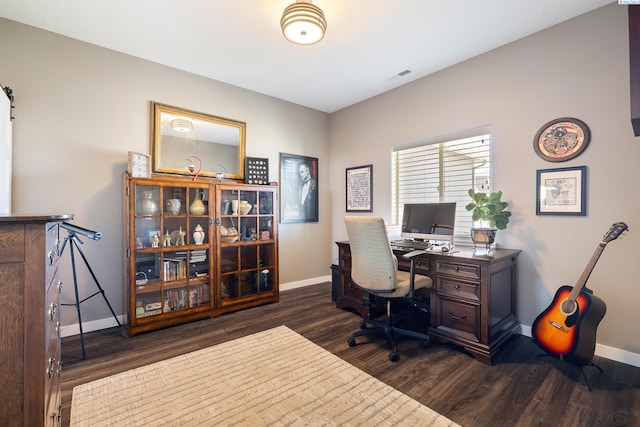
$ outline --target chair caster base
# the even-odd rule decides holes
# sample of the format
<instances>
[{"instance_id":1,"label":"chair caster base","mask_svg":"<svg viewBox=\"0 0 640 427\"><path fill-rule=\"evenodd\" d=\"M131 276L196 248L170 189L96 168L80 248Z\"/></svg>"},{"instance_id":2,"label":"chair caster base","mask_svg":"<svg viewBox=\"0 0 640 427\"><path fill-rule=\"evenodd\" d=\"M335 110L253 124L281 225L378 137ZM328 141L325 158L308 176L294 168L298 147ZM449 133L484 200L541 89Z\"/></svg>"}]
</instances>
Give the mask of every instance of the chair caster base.
<instances>
[{"instance_id":1,"label":"chair caster base","mask_svg":"<svg viewBox=\"0 0 640 427\"><path fill-rule=\"evenodd\" d=\"M391 352L389 355L389 360L392 362L397 362L399 359L399 354L398 356L397 352Z\"/></svg>"},{"instance_id":2,"label":"chair caster base","mask_svg":"<svg viewBox=\"0 0 640 427\"><path fill-rule=\"evenodd\" d=\"M356 344L356 340L353 338L349 338L348 340L348 344L350 347L354 347Z\"/></svg>"}]
</instances>

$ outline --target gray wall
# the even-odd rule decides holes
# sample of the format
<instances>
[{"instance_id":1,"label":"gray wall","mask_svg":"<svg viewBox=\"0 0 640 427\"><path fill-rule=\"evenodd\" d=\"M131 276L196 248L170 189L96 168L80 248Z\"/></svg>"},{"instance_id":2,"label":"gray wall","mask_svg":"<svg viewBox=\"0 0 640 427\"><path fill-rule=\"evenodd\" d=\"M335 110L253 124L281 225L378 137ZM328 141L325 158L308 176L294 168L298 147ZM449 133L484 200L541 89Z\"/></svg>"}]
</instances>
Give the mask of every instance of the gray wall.
<instances>
[{"instance_id":1,"label":"gray wall","mask_svg":"<svg viewBox=\"0 0 640 427\"><path fill-rule=\"evenodd\" d=\"M502 189L514 212L509 228L498 235L499 246L524 249L519 262L518 310L526 333L536 315L549 304L557 286L576 282L605 231L614 221L625 220L632 229L627 236L608 245L588 284L608 304L608 311L598 331L598 354L640 365L640 332L631 326L640 296L640 263L635 262L640 202L633 195L640 176L636 163L640 156L640 142L633 137L629 115L629 69L626 7L613 4L340 111L328 115L242 89L0 19L0 79L15 90L14 155L14 211L75 213L77 225L102 231L105 236L100 242L88 242L83 247L117 312L122 313L122 261L121 176L126 167L127 151L149 152L149 101L152 100L247 122L247 155L270 158L270 180L278 181L278 152L318 157L320 169L320 223L280 225L281 282L288 288L328 278L330 261L336 254L334 241L347 238L343 227L345 167L374 164L374 214L390 218L390 152L394 145L490 125L493 136L494 189ZM535 178L537 169L587 165L588 169L588 215L584 217L535 216ZM552 164L537 157L532 148L532 138L541 125L552 119L571 115L585 121L592 130L592 141L583 155L566 163ZM99 321L111 316L102 302L95 298L83 305L83 321ZM71 308L62 311L65 326L76 323ZM88 293L94 285L86 276L80 288ZM65 295L72 295L68 264Z\"/></svg>"},{"instance_id":2,"label":"gray wall","mask_svg":"<svg viewBox=\"0 0 640 427\"><path fill-rule=\"evenodd\" d=\"M640 331L631 325L640 297L640 264L636 259L640 235L637 227L640 222L640 200L634 195L640 179L640 140L634 137L630 123L627 7L613 4L577 18L333 114L330 133L331 189L335 200L344 200L344 167L374 163L374 214L390 219L390 153L394 145L490 125L493 136L493 189L504 191L504 199L510 202L513 216L508 229L498 233L498 246L523 249L519 262L518 314L526 329L551 301L556 289L562 284L575 284L604 234L614 222L622 220L630 226L631 232L607 246L587 285L608 304L608 311L598 330L598 352L608 355L609 347L633 353L625 354L640 364ZM588 211L586 217L536 216L535 201L536 170L583 165L588 167ZM576 117L586 122L592 131L591 144L578 158L562 163L551 163L538 158L533 149L533 137L540 127L549 120L567 116ZM342 220L343 212L339 206L333 210L333 240L347 238Z\"/></svg>"},{"instance_id":3,"label":"gray wall","mask_svg":"<svg viewBox=\"0 0 640 427\"><path fill-rule=\"evenodd\" d=\"M0 77L2 84L12 88L16 98L15 106L13 172L13 212L74 213L77 226L102 231L104 237L98 242L86 241L82 248L117 314L123 314L123 263L122 174L127 168L128 150L150 153L150 100L247 122L246 152L249 156L270 158L270 181L278 181L279 152L319 158L319 223L280 224L280 281L286 286L296 286L330 274L331 261L329 248L333 243L328 232L331 220L328 179L328 137L329 115L233 86L204 78L0 18ZM83 322L86 329L116 325L104 301L98 296L82 304ZM73 302L73 291L69 254L65 253L63 261L63 301ZM97 288L81 263L78 267L81 298L94 292ZM62 309L63 326L78 323L74 308ZM90 324L100 318L107 321Z\"/></svg>"}]
</instances>

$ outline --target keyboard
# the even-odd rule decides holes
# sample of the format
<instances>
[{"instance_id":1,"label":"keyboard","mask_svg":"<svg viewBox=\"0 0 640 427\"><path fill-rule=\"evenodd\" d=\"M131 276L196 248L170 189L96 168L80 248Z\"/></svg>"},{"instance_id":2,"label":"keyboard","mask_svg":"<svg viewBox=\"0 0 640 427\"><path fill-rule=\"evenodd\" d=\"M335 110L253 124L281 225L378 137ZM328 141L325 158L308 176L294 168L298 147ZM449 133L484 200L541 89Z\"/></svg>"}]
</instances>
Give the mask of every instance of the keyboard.
<instances>
[{"instance_id":1,"label":"keyboard","mask_svg":"<svg viewBox=\"0 0 640 427\"><path fill-rule=\"evenodd\" d=\"M432 245L428 242L408 240L402 240L395 240L390 242L391 246L405 249L426 250Z\"/></svg>"}]
</instances>

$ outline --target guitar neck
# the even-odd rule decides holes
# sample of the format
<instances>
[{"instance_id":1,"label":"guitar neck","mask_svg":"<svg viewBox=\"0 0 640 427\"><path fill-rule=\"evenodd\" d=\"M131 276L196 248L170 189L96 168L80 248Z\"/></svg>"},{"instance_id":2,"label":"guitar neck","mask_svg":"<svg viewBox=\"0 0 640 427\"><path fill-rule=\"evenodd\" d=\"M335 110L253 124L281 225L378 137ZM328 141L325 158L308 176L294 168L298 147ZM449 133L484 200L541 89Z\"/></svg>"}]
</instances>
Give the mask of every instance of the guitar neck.
<instances>
[{"instance_id":1,"label":"guitar neck","mask_svg":"<svg viewBox=\"0 0 640 427\"><path fill-rule=\"evenodd\" d=\"M577 282L569 296L569 299L574 300L576 299L586 284L588 279L605 248L607 244L606 242L601 242L596 248L591 258Z\"/></svg>"}]
</instances>

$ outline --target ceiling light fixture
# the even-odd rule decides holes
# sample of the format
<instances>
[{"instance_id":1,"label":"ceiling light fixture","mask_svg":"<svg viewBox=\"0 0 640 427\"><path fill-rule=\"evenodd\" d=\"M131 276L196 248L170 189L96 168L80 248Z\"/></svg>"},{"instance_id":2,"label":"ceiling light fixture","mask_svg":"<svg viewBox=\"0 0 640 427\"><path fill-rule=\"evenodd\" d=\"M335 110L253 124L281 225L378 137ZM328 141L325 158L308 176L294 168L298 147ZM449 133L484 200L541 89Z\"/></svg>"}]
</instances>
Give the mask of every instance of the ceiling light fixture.
<instances>
[{"instance_id":1,"label":"ceiling light fixture","mask_svg":"<svg viewBox=\"0 0 640 427\"><path fill-rule=\"evenodd\" d=\"M191 121L184 119L179 118L171 121L170 125L172 130L179 132L191 132L193 129L193 125Z\"/></svg>"},{"instance_id":2,"label":"ceiling light fixture","mask_svg":"<svg viewBox=\"0 0 640 427\"><path fill-rule=\"evenodd\" d=\"M311 0L296 0L296 2L285 8L281 20L281 27L285 38L293 43L301 45L311 45L319 42L324 36L327 25L324 15L321 9L311 3Z\"/></svg>"}]
</instances>

